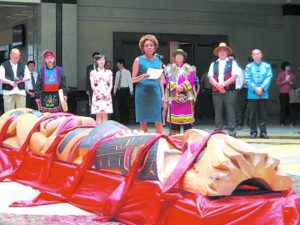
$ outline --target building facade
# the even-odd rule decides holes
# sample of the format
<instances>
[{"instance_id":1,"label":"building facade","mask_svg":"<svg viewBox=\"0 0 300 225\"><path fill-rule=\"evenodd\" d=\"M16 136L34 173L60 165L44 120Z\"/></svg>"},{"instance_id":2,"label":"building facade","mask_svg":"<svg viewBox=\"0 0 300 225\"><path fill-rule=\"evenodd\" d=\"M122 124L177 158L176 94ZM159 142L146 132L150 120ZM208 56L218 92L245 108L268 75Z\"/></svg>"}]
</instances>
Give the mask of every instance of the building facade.
<instances>
[{"instance_id":1,"label":"building facade","mask_svg":"<svg viewBox=\"0 0 300 225\"><path fill-rule=\"evenodd\" d=\"M213 60L212 49L221 41L226 41L234 50L238 63L244 68L253 48L260 48L264 54L264 60L272 64L274 75L279 73L281 61L290 61L293 69L299 80L300 64L300 44L298 40L300 35L300 17L296 15L283 15L282 4L269 4L269 1L257 1L258 3L250 3L254 1L239 1L171 0L152 1L142 0L137 1L131 0L44 0L37 0L9 1L0 1L1 12L8 6L14 6L29 11L27 17L19 18L12 23L0 24L0 49L13 44L12 35L14 25L25 24L26 40L22 46L23 60L35 59L38 65L42 65L41 52L45 49L50 49L56 52L58 61L64 68L69 86L76 88L80 90L85 89L85 72L86 66L92 63L91 53L97 51L104 54L113 62L120 57L125 58L129 70L135 57L140 54L137 45L140 36L146 33L153 33L157 35L160 42L159 53L165 56L165 63L171 60L170 53L174 48L179 47L183 48L189 53L188 62L197 66L199 73L205 72L208 63ZM277 87L272 79L271 91L270 112L277 114L279 108ZM16 19L18 15L11 14Z\"/></svg>"}]
</instances>

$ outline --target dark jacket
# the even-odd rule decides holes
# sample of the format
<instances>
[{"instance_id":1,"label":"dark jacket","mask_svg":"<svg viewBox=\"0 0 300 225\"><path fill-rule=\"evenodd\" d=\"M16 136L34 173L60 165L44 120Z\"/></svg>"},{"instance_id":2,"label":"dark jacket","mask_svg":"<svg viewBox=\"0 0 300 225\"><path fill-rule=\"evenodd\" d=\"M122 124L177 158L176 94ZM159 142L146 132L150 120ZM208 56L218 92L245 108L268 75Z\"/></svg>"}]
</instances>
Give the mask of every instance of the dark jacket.
<instances>
[{"instance_id":1,"label":"dark jacket","mask_svg":"<svg viewBox=\"0 0 300 225\"><path fill-rule=\"evenodd\" d=\"M93 69L94 71L94 64L90 64L92 65L87 66L86 71L86 91L88 91L90 92L91 95L93 91L92 90L92 89L90 81L90 74Z\"/></svg>"}]
</instances>

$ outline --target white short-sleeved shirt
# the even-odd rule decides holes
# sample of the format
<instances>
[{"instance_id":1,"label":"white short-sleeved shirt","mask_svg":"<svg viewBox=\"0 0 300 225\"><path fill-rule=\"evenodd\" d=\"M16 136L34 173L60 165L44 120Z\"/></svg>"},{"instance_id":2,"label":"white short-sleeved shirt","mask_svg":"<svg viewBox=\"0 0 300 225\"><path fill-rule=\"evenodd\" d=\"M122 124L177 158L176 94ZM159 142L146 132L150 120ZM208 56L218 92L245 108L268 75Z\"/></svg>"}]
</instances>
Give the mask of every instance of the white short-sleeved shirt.
<instances>
[{"instance_id":1,"label":"white short-sleeved shirt","mask_svg":"<svg viewBox=\"0 0 300 225\"><path fill-rule=\"evenodd\" d=\"M243 70L239 67L238 66L238 71L239 71L236 78L236 83L235 81L236 85L236 89L240 89L242 88L244 83L244 79Z\"/></svg>"}]
</instances>

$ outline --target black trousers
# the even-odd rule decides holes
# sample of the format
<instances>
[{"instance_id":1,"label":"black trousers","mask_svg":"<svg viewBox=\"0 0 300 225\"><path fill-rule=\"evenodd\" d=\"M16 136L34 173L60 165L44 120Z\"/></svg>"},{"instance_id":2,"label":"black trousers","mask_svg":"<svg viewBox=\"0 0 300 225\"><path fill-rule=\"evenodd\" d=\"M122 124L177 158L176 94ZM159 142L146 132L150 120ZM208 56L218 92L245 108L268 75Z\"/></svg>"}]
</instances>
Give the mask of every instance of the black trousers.
<instances>
[{"instance_id":1,"label":"black trousers","mask_svg":"<svg viewBox=\"0 0 300 225\"><path fill-rule=\"evenodd\" d=\"M289 122L288 119L290 115L290 111L289 106L290 108L289 101L289 94L287 93L281 93L279 94L280 106L280 124L287 124Z\"/></svg>"},{"instance_id":2,"label":"black trousers","mask_svg":"<svg viewBox=\"0 0 300 225\"><path fill-rule=\"evenodd\" d=\"M203 98L203 102L201 106L203 106L201 110L203 111L203 115L208 116L206 117L210 117L209 118L214 116L214 110L212 98L212 89L204 89L203 92L204 97Z\"/></svg>"},{"instance_id":3,"label":"black trousers","mask_svg":"<svg viewBox=\"0 0 300 225\"><path fill-rule=\"evenodd\" d=\"M171 128L172 135L178 134L180 133L180 129L182 125L184 130L185 131L192 128L192 124L185 124L181 125L177 124L173 124L172 123Z\"/></svg>"},{"instance_id":4,"label":"black trousers","mask_svg":"<svg viewBox=\"0 0 300 225\"><path fill-rule=\"evenodd\" d=\"M0 117L4 112L4 107L3 100L3 96L4 95L0 94Z\"/></svg>"},{"instance_id":5,"label":"black trousers","mask_svg":"<svg viewBox=\"0 0 300 225\"><path fill-rule=\"evenodd\" d=\"M266 129L267 111L267 99L248 99L249 113L249 117L250 133L256 133L257 135L257 122L258 122L260 133L267 133Z\"/></svg>"},{"instance_id":6,"label":"black trousers","mask_svg":"<svg viewBox=\"0 0 300 225\"><path fill-rule=\"evenodd\" d=\"M237 91L236 108L236 119L237 125L242 126L243 126L245 118L245 115L248 104L247 96L248 90L247 88L242 88L241 90Z\"/></svg>"},{"instance_id":7,"label":"black trousers","mask_svg":"<svg viewBox=\"0 0 300 225\"><path fill-rule=\"evenodd\" d=\"M289 94L287 93L281 93L279 94L280 106L280 118L279 120L280 124L286 124L290 123L294 124L296 123L297 115L297 109L295 106L295 104L290 104L289 101Z\"/></svg>"},{"instance_id":8,"label":"black trousers","mask_svg":"<svg viewBox=\"0 0 300 225\"><path fill-rule=\"evenodd\" d=\"M117 101L117 105L119 113L119 122L123 124L128 124L129 122L129 107L130 93L130 89L128 88L120 88L116 93Z\"/></svg>"},{"instance_id":9,"label":"black trousers","mask_svg":"<svg viewBox=\"0 0 300 225\"><path fill-rule=\"evenodd\" d=\"M234 92L227 92L224 94L213 94L213 102L215 114L215 126L217 130L222 130L224 122L223 119L226 118L227 120L228 131L230 135L235 135L236 133L236 124L235 107L235 103L236 93ZM225 116L224 114L225 111Z\"/></svg>"},{"instance_id":10,"label":"black trousers","mask_svg":"<svg viewBox=\"0 0 300 225\"><path fill-rule=\"evenodd\" d=\"M26 94L26 107L29 108L36 110L38 110L38 106L37 106L35 97L31 97L30 95Z\"/></svg>"}]
</instances>

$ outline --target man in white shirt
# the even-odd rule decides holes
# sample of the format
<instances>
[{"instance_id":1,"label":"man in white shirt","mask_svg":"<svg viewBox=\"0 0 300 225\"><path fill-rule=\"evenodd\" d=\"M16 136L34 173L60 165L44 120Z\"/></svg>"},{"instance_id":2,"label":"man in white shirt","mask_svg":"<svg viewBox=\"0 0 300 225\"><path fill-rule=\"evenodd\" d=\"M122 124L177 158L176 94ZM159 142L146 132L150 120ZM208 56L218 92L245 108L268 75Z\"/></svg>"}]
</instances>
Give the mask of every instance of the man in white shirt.
<instances>
[{"instance_id":1,"label":"man in white shirt","mask_svg":"<svg viewBox=\"0 0 300 225\"><path fill-rule=\"evenodd\" d=\"M25 90L27 95L26 96L26 107L29 108L33 109L38 110L38 107L36 103L35 94L35 86L37 79L38 74L35 70L35 62L33 61L28 61L27 64L28 68L30 72L30 80L25 82Z\"/></svg>"},{"instance_id":2,"label":"man in white shirt","mask_svg":"<svg viewBox=\"0 0 300 225\"><path fill-rule=\"evenodd\" d=\"M233 60L228 59L228 55L233 53L232 49L225 44L227 43L220 43L218 47L214 49L214 55L218 57L218 58L215 62L211 63L208 73L209 81L212 86L213 102L215 114L215 122L216 130L223 130L223 118L227 118L227 122L228 132L230 136L236 136L236 125L235 108L236 88L235 83L236 77L239 72L237 63ZM225 107L225 116L223 116Z\"/></svg>"},{"instance_id":3,"label":"man in white shirt","mask_svg":"<svg viewBox=\"0 0 300 225\"><path fill-rule=\"evenodd\" d=\"M26 108L26 101L25 82L30 80L30 73L28 67L24 63L20 62L20 51L14 47L10 52L10 60L5 61L0 67L0 80L3 85L3 91L4 111L6 112L12 109L17 108Z\"/></svg>"},{"instance_id":4,"label":"man in white shirt","mask_svg":"<svg viewBox=\"0 0 300 225\"><path fill-rule=\"evenodd\" d=\"M243 70L238 66L237 75L235 83L236 87L235 107L236 121L236 126L238 130L242 129L243 125L243 123L241 120L241 101L245 101L244 100L240 98L244 97L242 95L242 90L243 86L245 83L244 79ZM235 55L233 54L231 54L228 58L232 60L235 60Z\"/></svg>"},{"instance_id":5,"label":"man in white shirt","mask_svg":"<svg viewBox=\"0 0 300 225\"><path fill-rule=\"evenodd\" d=\"M125 63L123 59L119 59L116 61L116 65L118 69L115 80L114 89L114 94L117 98L117 104L119 115L119 119L120 123L124 124L128 124L129 122L129 94L133 96L133 87L131 75L130 71L124 68Z\"/></svg>"}]
</instances>

